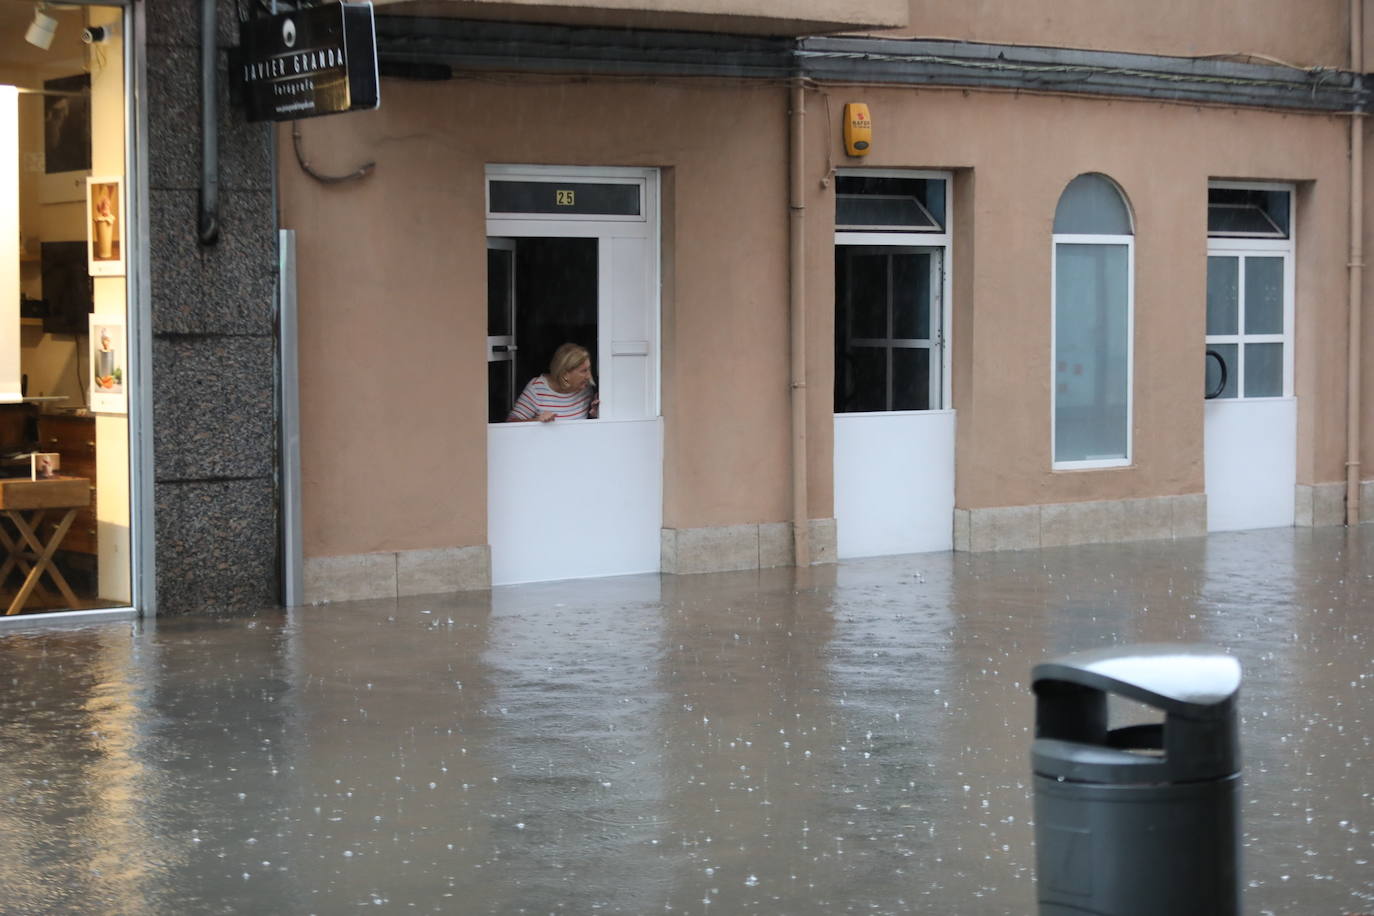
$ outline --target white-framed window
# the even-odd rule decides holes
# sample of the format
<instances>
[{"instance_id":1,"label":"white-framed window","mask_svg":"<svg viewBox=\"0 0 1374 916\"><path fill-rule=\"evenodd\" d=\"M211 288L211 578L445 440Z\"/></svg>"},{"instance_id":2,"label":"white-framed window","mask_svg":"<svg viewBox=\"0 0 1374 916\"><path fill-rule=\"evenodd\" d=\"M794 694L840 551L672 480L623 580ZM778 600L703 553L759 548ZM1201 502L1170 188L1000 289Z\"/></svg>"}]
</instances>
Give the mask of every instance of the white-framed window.
<instances>
[{"instance_id":1,"label":"white-framed window","mask_svg":"<svg viewBox=\"0 0 1374 916\"><path fill-rule=\"evenodd\" d=\"M1205 398L1244 399L1291 397L1293 389L1294 259L1292 184L1214 182L1209 185L1208 222Z\"/></svg>"},{"instance_id":2,"label":"white-framed window","mask_svg":"<svg viewBox=\"0 0 1374 916\"><path fill-rule=\"evenodd\" d=\"M1110 178L1094 172L1077 176L1061 194L1054 219L1052 271L1052 416L1053 468L1082 469L1129 466L1132 459L1133 297L1134 277L1133 218L1124 193Z\"/></svg>"},{"instance_id":3,"label":"white-framed window","mask_svg":"<svg viewBox=\"0 0 1374 916\"><path fill-rule=\"evenodd\" d=\"M836 176L835 293L835 413L941 410L949 407L948 318L951 176L948 172L909 170L843 170Z\"/></svg>"},{"instance_id":4,"label":"white-framed window","mask_svg":"<svg viewBox=\"0 0 1374 916\"><path fill-rule=\"evenodd\" d=\"M489 422L499 423L527 381L545 371L551 354L565 341L580 344L590 351L602 420L638 420L659 416L660 359L658 171L650 168L488 165L485 181L488 241L488 382Z\"/></svg>"}]
</instances>

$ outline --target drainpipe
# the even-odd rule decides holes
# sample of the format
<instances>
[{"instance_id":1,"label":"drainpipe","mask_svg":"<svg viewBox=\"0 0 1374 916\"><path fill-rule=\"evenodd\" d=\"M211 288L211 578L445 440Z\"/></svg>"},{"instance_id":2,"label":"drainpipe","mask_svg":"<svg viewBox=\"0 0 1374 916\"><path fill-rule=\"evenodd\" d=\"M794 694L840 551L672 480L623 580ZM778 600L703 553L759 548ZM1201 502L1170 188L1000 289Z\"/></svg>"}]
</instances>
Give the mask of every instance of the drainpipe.
<instances>
[{"instance_id":1,"label":"drainpipe","mask_svg":"<svg viewBox=\"0 0 1374 916\"><path fill-rule=\"evenodd\" d=\"M1350 190L1348 345L1346 497L1346 524L1353 527L1359 524L1361 461L1361 380L1362 336L1361 326L1363 267L1363 211L1364 111L1357 108L1350 118ZM1363 74L1363 0L1350 0L1350 68L1356 74Z\"/></svg>"},{"instance_id":2,"label":"drainpipe","mask_svg":"<svg viewBox=\"0 0 1374 916\"><path fill-rule=\"evenodd\" d=\"M807 417L806 376L805 276L805 224L804 149L805 89L798 79L790 89L789 112L790 146L789 154L790 212L789 235L790 248L789 267L790 359L792 426L792 490L794 561L797 567L807 567L812 562L809 525L806 421Z\"/></svg>"},{"instance_id":3,"label":"drainpipe","mask_svg":"<svg viewBox=\"0 0 1374 916\"><path fill-rule=\"evenodd\" d=\"M201 162L200 203L198 231L199 243L207 246L217 243L220 229L218 184L217 79L217 25L215 0L200 0L200 37L202 153Z\"/></svg>"}]
</instances>

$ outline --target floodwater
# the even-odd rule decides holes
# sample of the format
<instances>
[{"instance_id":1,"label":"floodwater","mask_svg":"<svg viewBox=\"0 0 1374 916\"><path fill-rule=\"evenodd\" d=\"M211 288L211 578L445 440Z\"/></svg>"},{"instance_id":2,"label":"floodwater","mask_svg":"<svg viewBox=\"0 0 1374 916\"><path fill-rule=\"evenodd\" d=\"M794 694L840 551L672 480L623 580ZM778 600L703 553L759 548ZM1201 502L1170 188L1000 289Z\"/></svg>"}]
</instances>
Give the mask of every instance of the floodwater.
<instances>
[{"instance_id":1,"label":"floodwater","mask_svg":"<svg viewBox=\"0 0 1374 916\"><path fill-rule=\"evenodd\" d=\"M1374 531L1280 530L1188 540L977 555L936 554L846 562L832 568L597 580L501 588L486 592L260 612L246 617L0 631L0 912L8 914L335 914L357 910L475 914L1032 914L1036 907L1029 748L1033 724L1030 667L1067 651L1137 642L1200 641L1241 660L1245 913L1322 916L1374 912L1374 722Z\"/></svg>"}]
</instances>

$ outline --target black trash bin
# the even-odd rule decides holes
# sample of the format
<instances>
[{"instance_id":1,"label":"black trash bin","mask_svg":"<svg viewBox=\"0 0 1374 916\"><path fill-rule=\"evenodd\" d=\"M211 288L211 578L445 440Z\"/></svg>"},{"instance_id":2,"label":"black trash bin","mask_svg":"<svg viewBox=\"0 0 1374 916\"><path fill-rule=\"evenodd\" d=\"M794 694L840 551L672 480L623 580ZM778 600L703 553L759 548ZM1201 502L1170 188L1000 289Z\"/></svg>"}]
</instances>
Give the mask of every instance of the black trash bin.
<instances>
[{"instance_id":1,"label":"black trash bin","mask_svg":"<svg viewBox=\"0 0 1374 916\"><path fill-rule=\"evenodd\" d=\"M1144 645L1077 653L1035 666L1031 683L1036 697L1036 734L1032 751L1038 900L1041 916L1234 916L1240 912L1240 761L1236 708L1241 668L1236 660L1205 647L1189 645ZM1107 718L1109 693L1143 704L1160 712L1163 721L1112 729Z\"/></svg>"}]
</instances>

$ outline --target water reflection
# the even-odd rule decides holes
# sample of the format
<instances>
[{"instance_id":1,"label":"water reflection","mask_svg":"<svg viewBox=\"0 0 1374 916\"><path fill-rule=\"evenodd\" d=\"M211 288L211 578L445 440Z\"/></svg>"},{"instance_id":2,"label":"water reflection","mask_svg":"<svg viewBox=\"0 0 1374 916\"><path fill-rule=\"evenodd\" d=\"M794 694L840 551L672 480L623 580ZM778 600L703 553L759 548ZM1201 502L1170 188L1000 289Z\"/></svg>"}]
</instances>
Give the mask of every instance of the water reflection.
<instances>
[{"instance_id":1,"label":"water reflection","mask_svg":"<svg viewBox=\"0 0 1374 916\"><path fill-rule=\"evenodd\" d=\"M1033 912L1035 899L1029 785L1032 665L1073 650L1143 641L1202 641L1238 656L1246 670L1241 702L1245 782L1247 912L1362 912L1374 907L1370 702L1374 591L1369 538L1337 530L1256 532L1198 540L982 555L935 555L850 562L838 567L522 586L472 594L344 604L231 619L166 620L139 630L113 623L68 630L6 632L0 644L0 912L335 913L363 905L432 912L784 913Z\"/></svg>"}]
</instances>

